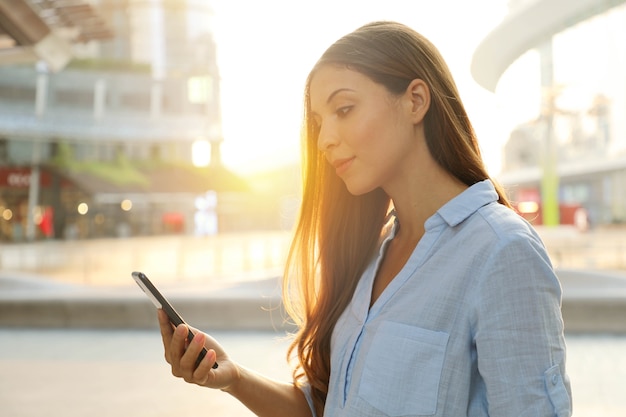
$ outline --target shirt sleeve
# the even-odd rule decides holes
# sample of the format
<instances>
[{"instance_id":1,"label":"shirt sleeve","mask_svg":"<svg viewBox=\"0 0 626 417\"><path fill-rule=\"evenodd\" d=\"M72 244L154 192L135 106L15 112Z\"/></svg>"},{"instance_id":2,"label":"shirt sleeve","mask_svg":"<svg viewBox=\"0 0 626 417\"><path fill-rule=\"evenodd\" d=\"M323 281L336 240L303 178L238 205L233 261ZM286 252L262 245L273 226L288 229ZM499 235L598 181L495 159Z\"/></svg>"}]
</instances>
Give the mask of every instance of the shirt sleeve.
<instances>
[{"instance_id":1,"label":"shirt sleeve","mask_svg":"<svg viewBox=\"0 0 626 417\"><path fill-rule=\"evenodd\" d=\"M493 417L516 416L523 417L528 416L539 417L546 416L569 417L572 413L571 390L565 370L565 352L564 329L561 312L561 288L541 241L534 236L514 235L492 253L484 267L478 288L478 301L473 319L474 339L479 373L486 392L488 414Z\"/></svg>"}]
</instances>

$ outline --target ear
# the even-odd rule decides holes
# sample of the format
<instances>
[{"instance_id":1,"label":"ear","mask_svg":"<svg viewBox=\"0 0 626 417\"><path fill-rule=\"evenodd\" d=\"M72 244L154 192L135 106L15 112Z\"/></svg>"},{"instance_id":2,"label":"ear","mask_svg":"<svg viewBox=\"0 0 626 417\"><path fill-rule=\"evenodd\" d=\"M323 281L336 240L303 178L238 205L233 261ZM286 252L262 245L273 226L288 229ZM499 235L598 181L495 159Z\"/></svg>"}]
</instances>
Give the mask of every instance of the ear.
<instances>
[{"instance_id":1,"label":"ear","mask_svg":"<svg viewBox=\"0 0 626 417\"><path fill-rule=\"evenodd\" d=\"M406 92L406 97L410 105L411 118L414 124L417 124L422 122L430 106L430 90L427 84L422 79L414 79L408 86Z\"/></svg>"}]
</instances>

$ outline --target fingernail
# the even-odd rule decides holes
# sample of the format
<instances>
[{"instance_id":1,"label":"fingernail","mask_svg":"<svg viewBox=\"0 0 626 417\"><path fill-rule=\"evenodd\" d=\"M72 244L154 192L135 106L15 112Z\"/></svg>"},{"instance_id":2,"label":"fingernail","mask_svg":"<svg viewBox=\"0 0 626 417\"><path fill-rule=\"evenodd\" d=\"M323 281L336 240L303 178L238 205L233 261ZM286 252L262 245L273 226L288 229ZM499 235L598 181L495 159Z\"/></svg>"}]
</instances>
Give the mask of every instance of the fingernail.
<instances>
[{"instance_id":1,"label":"fingernail","mask_svg":"<svg viewBox=\"0 0 626 417\"><path fill-rule=\"evenodd\" d=\"M195 335L194 334L193 342L200 345L204 345L204 334L200 333L199 333Z\"/></svg>"}]
</instances>

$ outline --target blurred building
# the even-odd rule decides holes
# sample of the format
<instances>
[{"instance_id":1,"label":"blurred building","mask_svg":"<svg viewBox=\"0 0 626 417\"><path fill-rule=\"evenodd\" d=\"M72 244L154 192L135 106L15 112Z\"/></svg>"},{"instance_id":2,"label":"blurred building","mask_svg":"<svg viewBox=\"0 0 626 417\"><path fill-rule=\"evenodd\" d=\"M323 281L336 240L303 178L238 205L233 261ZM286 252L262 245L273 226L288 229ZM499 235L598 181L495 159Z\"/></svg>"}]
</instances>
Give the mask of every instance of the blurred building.
<instances>
[{"instance_id":1,"label":"blurred building","mask_svg":"<svg viewBox=\"0 0 626 417\"><path fill-rule=\"evenodd\" d=\"M0 3L0 240L17 241L50 237L69 238L217 231L217 199L227 203L229 193L245 190L245 183L221 165L219 147L221 140L219 75L212 31L212 12L209 2L201 0L8 0ZM199 212L207 212L214 225L198 224ZM227 229L229 221L226 215L220 218Z\"/></svg>"},{"instance_id":2,"label":"blurred building","mask_svg":"<svg viewBox=\"0 0 626 417\"><path fill-rule=\"evenodd\" d=\"M509 119L518 126L512 131L503 151L502 171L498 177L529 220L542 223L546 215L545 206L551 203L556 222L563 224L590 221L592 225L626 223L626 76L626 7L624 0L517 0L509 2L509 13L502 22L487 35L474 53L471 72L476 81L485 88L495 92L503 107L515 109L516 114Z\"/></svg>"}]
</instances>

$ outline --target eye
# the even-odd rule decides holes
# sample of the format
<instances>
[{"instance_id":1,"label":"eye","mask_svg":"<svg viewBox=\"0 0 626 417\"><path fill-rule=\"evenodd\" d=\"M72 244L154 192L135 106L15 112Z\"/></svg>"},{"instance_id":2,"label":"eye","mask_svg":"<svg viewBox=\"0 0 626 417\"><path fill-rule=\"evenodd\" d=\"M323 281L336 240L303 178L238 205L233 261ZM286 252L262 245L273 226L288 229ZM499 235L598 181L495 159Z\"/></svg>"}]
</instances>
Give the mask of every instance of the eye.
<instances>
[{"instance_id":1,"label":"eye","mask_svg":"<svg viewBox=\"0 0 626 417\"><path fill-rule=\"evenodd\" d=\"M337 116L341 118L341 117L345 117L351 110L353 106L345 106L338 108L336 111Z\"/></svg>"}]
</instances>

